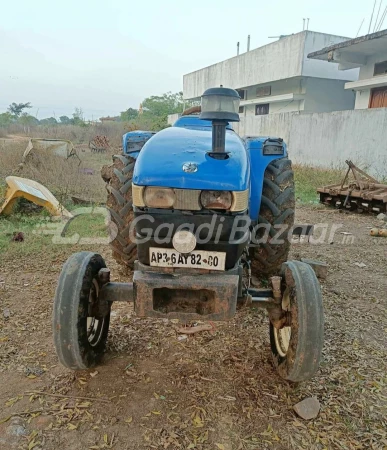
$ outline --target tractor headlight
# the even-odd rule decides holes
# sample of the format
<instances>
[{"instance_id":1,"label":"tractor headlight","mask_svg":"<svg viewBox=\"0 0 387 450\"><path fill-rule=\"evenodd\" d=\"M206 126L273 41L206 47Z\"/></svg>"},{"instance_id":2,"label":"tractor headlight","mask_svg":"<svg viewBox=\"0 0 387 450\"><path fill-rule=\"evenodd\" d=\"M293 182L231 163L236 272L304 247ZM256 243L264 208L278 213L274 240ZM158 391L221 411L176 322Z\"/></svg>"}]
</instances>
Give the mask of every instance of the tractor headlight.
<instances>
[{"instance_id":1,"label":"tractor headlight","mask_svg":"<svg viewBox=\"0 0 387 450\"><path fill-rule=\"evenodd\" d=\"M145 205L149 207L156 208L172 208L175 202L175 194L174 190L170 188L154 187L146 187L143 197Z\"/></svg>"},{"instance_id":2,"label":"tractor headlight","mask_svg":"<svg viewBox=\"0 0 387 450\"><path fill-rule=\"evenodd\" d=\"M200 198L201 203L204 208L209 209L222 209L226 210L230 209L233 201L233 197L231 191L202 191Z\"/></svg>"}]
</instances>

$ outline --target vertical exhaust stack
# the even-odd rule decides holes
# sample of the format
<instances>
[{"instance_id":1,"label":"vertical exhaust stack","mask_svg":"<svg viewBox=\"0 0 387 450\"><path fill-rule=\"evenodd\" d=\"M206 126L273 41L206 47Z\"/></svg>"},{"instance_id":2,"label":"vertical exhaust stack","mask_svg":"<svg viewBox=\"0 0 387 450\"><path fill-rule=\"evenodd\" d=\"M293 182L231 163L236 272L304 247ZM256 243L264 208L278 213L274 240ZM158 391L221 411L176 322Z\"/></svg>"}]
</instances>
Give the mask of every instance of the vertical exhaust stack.
<instances>
[{"instance_id":1,"label":"vertical exhaust stack","mask_svg":"<svg viewBox=\"0 0 387 450\"><path fill-rule=\"evenodd\" d=\"M239 56L240 48L240 42L237 42L237 56Z\"/></svg>"},{"instance_id":2,"label":"vertical exhaust stack","mask_svg":"<svg viewBox=\"0 0 387 450\"><path fill-rule=\"evenodd\" d=\"M247 52L251 51L250 50L250 35L248 35L247 44Z\"/></svg>"},{"instance_id":3,"label":"vertical exhaust stack","mask_svg":"<svg viewBox=\"0 0 387 450\"><path fill-rule=\"evenodd\" d=\"M239 122L239 111L240 97L236 90L222 87L206 89L201 98L201 112L200 119L212 121L212 149L209 155L215 159L228 159L228 154L225 149L226 135L226 128L229 122Z\"/></svg>"}]
</instances>

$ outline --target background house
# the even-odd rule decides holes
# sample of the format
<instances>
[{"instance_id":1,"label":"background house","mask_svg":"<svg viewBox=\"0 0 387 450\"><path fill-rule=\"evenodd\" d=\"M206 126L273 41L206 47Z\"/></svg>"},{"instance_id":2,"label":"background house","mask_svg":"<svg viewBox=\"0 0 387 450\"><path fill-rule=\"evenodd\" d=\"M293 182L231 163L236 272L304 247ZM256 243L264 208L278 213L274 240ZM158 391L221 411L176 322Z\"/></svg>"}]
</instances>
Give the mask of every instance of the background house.
<instances>
[{"instance_id":1,"label":"background house","mask_svg":"<svg viewBox=\"0 0 387 450\"><path fill-rule=\"evenodd\" d=\"M376 108L387 107L387 30L384 30L344 42L332 45L311 53L307 56L315 61L319 60L333 63L340 70L346 70L360 67L359 80L345 83L345 89L356 91L356 96L355 109Z\"/></svg>"},{"instance_id":2,"label":"background house","mask_svg":"<svg viewBox=\"0 0 387 450\"><path fill-rule=\"evenodd\" d=\"M241 105L240 112L241 116L254 116L278 113L299 111L310 112L325 112L349 109L354 109L354 94L350 91L344 89L345 82L357 80L358 76L358 69L354 69L343 72L335 65L331 65L318 60L311 60L307 58L308 53L326 46L346 41L345 37L309 31L302 32L284 37L274 42L210 66L185 75L183 81L183 94L185 99L198 99L207 88L223 85L238 90L241 97Z\"/></svg>"}]
</instances>

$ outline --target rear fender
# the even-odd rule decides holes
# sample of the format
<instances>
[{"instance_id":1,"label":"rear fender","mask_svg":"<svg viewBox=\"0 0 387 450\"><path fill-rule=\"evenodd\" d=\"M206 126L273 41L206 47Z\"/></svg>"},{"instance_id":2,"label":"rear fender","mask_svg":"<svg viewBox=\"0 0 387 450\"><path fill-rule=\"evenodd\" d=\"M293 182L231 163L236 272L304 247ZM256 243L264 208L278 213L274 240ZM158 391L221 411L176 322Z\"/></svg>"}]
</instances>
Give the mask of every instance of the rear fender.
<instances>
[{"instance_id":1,"label":"rear fender","mask_svg":"<svg viewBox=\"0 0 387 450\"><path fill-rule=\"evenodd\" d=\"M257 221L261 203L264 175L265 171L268 165L273 161L287 156L287 146L283 141L283 154L269 155L263 154L263 148L265 141L267 141L268 137L246 137L245 142L246 148L250 156L250 166L251 180L249 204L249 212L251 220ZM269 138L272 139L279 139L277 138Z\"/></svg>"},{"instance_id":2,"label":"rear fender","mask_svg":"<svg viewBox=\"0 0 387 450\"><path fill-rule=\"evenodd\" d=\"M122 140L123 155L129 155L136 160L142 148L145 144L156 132L146 131L137 130L133 131L127 133L123 135Z\"/></svg>"}]
</instances>

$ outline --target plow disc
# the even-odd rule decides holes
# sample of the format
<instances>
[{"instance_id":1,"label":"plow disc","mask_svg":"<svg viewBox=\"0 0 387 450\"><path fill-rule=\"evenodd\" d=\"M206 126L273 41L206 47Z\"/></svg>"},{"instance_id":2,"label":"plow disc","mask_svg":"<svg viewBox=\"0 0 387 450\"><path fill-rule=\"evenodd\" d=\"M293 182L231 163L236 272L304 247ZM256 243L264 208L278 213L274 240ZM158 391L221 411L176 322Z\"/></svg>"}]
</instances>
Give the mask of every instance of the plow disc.
<instances>
[{"instance_id":1,"label":"plow disc","mask_svg":"<svg viewBox=\"0 0 387 450\"><path fill-rule=\"evenodd\" d=\"M340 184L333 184L316 189L320 196L320 202L330 206L352 210L358 210L377 213L383 213L387 212L387 185L380 182L359 168L349 160L347 160L348 169L344 178ZM352 171L353 180L349 181L349 176Z\"/></svg>"}]
</instances>

